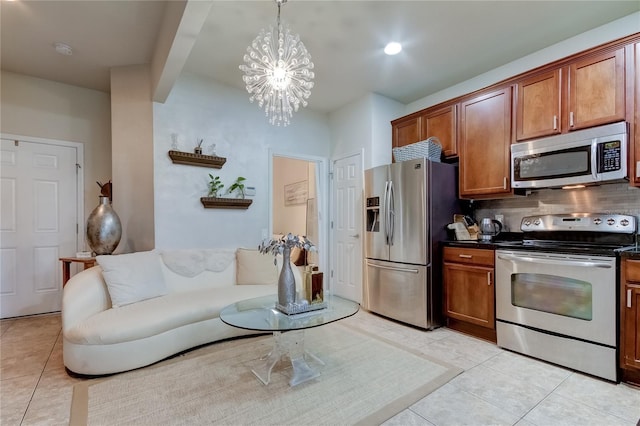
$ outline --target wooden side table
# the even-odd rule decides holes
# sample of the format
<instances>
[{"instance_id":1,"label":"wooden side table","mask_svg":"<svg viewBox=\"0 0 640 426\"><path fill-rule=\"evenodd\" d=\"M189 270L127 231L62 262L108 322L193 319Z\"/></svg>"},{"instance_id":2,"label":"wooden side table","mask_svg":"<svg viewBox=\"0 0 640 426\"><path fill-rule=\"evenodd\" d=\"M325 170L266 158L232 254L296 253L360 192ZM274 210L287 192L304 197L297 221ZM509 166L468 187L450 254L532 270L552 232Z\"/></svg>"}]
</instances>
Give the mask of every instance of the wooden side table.
<instances>
[{"instance_id":1,"label":"wooden side table","mask_svg":"<svg viewBox=\"0 0 640 426\"><path fill-rule=\"evenodd\" d=\"M67 282L70 278L70 266L72 262L80 263L84 263L84 268L85 270L92 267L96 265L96 258L94 257L86 258L68 257L64 257L59 259L62 263L63 281L63 287Z\"/></svg>"}]
</instances>

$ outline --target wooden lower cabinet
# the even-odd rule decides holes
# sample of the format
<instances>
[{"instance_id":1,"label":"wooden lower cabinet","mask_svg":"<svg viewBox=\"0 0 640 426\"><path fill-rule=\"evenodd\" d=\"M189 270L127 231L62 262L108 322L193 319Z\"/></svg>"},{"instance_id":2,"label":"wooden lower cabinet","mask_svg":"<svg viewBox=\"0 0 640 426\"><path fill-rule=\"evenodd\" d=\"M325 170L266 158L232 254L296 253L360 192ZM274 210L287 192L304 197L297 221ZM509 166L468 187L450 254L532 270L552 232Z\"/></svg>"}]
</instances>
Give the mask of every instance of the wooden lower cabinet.
<instances>
[{"instance_id":1,"label":"wooden lower cabinet","mask_svg":"<svg viewBox=\"0 0 640 426\"><path fill-rule=\"evenodd\" d=\"M491 341L496 343L495 318L494 254L494 250L460 248L456 247L444 247L443 257L444 313L447 327Z\"/></svg>"},{"instance_id":2,"label":"wooden lower cabinet","mask_svg":"<svg viewBox=\"0 0 640 426\"><path fill-rule=\"evenodd\" d=\"M623 281L621 288L621 308L620 366L622 370L622 379L640 385L640 260L624 259L622 263L621 276Z\"/></svg>"}]
</instances>

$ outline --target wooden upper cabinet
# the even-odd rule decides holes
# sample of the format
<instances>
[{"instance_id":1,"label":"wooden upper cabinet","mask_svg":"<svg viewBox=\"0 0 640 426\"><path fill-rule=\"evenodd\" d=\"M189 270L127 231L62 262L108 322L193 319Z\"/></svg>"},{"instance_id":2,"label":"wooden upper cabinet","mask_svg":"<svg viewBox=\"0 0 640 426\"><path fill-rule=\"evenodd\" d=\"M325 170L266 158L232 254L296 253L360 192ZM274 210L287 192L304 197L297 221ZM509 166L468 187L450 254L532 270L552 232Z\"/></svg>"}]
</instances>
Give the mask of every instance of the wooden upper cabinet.
<instances>
[{"instance_id":1,"label":"wooden upper cabinet","mask_svg":"<svg viewBox=\"0 0 640 426\"><path fill-rule=\"evenodd\" d=\"M624 47L614 51L603 53L574 62L568 66L568 88L567 117L569 130L575 130L618 121L625 120L625 72Z\"/></svg>"},{"instance_id":2,"label":"wooden upper cabinet","mask_svg":"<svg viewBox=\"0 0 640 426\"><path fill-rule=\"evenodd\" d=\"M420 116L412 115L413 116L404 117L400 119L392 121L392 148L400 147L403 146L420 141L421 127L421 121Z\"/></svg>"},{"instance_id":3,"label":"wooden upper cabinet","mask_svg":"<svg viewBox=\"0 0 640 426\"><path fill-rule=\"evenodd\" d=\"M617 50L587 57L560 68L529 77L518 82L516 86L516 132L515 139L519 141L552 135L614 122L625 120L625 62L624 47Z\"/></svg>"},{"instance_id":4,"label":"wooden upper cabinet","mask_svg":"<svg viewBox=\"0 0 640 426\"><path fill-rule=\"evenodd\" d=\"M561 90L562 74L561 69L552 71L530 77L518 83L516 90L516 137L518 141L561 133Z\"/></svg>"},{"instance_id":5,"label":"wooden upper cabinet","mask_svg":"<svg viewBox=\"0 0 640 426\"><path fill-rule=\"evenodd\" d=\"M421 127L421 135L420 140L424 140L434 136L438 138L442 145L442 149L444 157L450 157L458 155L457 144L457 125L456 121L457 113L457 105L451 105L446 107L433 110L427 110L421 116L422 120Z\"/></svg>"},{"instance_id":6,"label":"wooden upper cabinet","mask_svg":"<svg viewBox=\"0 0 640 426\"><path fill-rule=\"evenodd\" d=\"M490 198L494 196L503 196L511 193L510 182L511 105L512 107L511 86L461 103L460 137L459 188L459 194L461 198Z\"/></svg>"}]
</instances>

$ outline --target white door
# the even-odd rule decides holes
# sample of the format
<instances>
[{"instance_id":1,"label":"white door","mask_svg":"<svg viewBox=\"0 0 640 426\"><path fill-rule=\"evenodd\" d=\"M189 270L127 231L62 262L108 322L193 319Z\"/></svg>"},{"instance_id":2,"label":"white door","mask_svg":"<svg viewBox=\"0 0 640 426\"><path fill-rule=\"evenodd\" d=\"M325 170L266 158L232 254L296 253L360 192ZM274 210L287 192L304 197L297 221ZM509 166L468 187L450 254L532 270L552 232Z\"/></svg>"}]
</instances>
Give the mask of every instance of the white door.
<instances>
[{"instance_id":1,"label":"white door","mask_svg":"<svg viewBox=\"0 0 640 426\"><path fill-rule=\"evenodd\" d=\"M72 147L50 144L2 139L0 154L0 314L2 318L58 311L61 307L62 290L60 257L74 256L77 248L77 150Z\"/></svg>"},{"instance_id":2,"label":"white door","mask_svg":"<svg viewBox=\"0 0 640 426\"><path fill-rule=\"evenodd\" d=\"M361 153L335 160L333 164L333 202L332 239L333 243L332 256L332 290L334 294L360 303L362 299L363 279L362 219L363 213L363 195L362 158Z\"/></svg>"}]
</instances>

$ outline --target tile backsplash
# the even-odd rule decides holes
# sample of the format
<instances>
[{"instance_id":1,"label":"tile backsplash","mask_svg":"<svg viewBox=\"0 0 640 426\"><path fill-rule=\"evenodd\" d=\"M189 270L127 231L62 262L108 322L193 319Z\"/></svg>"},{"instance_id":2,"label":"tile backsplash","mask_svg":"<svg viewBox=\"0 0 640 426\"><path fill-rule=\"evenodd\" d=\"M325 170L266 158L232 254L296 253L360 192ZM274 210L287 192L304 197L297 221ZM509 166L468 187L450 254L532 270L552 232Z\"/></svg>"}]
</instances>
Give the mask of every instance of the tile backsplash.
<instances>
[{"instance_id":1,"label":"tile backsplash","mask_svg":"<svg viewBox=\"0 0 640 426\"><path fill-rule=\"evenodd\" d=\"M586 213L614 213L632 215L640 221L640 189L631 187L626 183L617 183L571 190L551 189L536 190L527 196L518 196L508 199L476 201L474 217L478 220L484 217L493 217L497 214L502 214L504 218L505 231L520 232L520 224L522 217L539 214Z\"/></svg>"}]
</instances>

